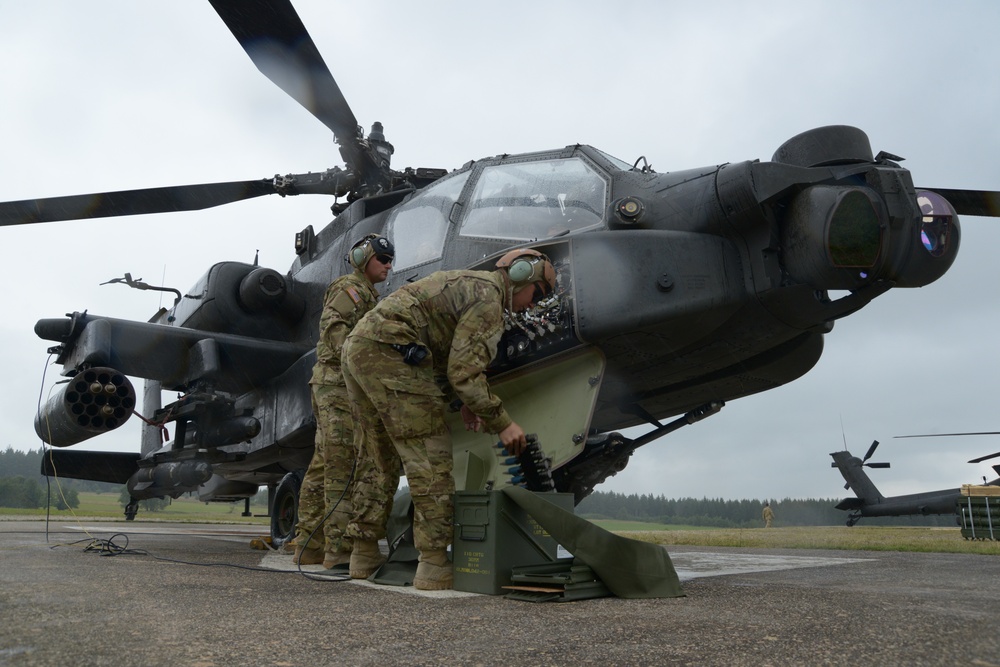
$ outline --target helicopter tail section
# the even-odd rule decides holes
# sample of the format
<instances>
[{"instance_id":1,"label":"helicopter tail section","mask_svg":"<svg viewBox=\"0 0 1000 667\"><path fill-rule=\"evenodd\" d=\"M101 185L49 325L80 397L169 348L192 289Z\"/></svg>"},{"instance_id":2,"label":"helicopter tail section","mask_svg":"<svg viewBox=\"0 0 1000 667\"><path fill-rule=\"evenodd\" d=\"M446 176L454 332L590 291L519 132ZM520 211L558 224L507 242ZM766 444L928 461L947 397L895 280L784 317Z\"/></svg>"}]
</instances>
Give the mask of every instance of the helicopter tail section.
<instances>
[{"instance_id":1,"label":"helicopter tail section","mask_svg":"<svg viewBox=\"0 0 1000 667\"><path fill-rule=\"evenodd\" d=\"M839 503L835 508L847 511L860 511L864 506L880 504L885 499L863 469L862 459L851 455L849 451L845 450L831 453L833 460L832 467L838 468L845 480L845 489L851 489L855 494L857 498L847 498Z\"/></svg>"}]
</instances>

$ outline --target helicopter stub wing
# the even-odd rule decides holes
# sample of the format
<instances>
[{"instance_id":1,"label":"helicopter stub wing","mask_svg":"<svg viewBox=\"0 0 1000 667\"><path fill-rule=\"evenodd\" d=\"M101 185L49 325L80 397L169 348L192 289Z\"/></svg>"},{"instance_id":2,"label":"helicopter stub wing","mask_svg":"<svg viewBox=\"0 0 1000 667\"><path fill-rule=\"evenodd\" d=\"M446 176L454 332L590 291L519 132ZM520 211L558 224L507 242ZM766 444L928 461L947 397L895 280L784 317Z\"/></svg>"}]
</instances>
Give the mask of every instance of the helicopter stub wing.
<instances>
[{"instance_id":1,"label":"helicopter stub wing","mask_svg":"<svg viewBox=\"0 0 1000 667\"><path fill-rule=\"evenodd\" d=\"M35 431L46 442L57 447L70 446L120 427L132 414L137 398L127 375L153 381L162 389L184 391L190 418L200 410L205 420L202 430L204 443L226 444L250 439L261 432L261 419L235 410L233 400L227 397L266 391L289 372L298 380L303 368L313 366L312 346L149 323L134 322L75 313L68 318L39 320L34 329L39 337L61 343L49 351L55 353L70 379L53 394L35 417ZM287 425L292 431L300 425L294 418Z\"/></svg>"},{"instance_id":2,"label":"helicopter stub wing","mask_svg":"<svg viewBox=\"0 0 1000 667\"><path fill-rule=\"evenodd\" d=\"M237 393L248 391L281 374L305 354L313 350L312 346L193 329L74 313L70 318L41 319L35 326L36 335L44 339L59 342L57 361L69 368L100 366L111 367L125 375L159 381L167 389L179 389L197 380L209 380L219 390Z\"/></svg>"},{"instance_id":3,"label":"helicopter stub wing","mask_svg":"<svg viewBox=\"0 0 1000 667\"><path fill-rule=\"evenodd\" d=\"M43 457L41 467L41 474L46 476L97 481L115 484L125 484L138 469L140 454L123 452L74 451L53 448L48 450Z\"/></svg>"}]
</instances>

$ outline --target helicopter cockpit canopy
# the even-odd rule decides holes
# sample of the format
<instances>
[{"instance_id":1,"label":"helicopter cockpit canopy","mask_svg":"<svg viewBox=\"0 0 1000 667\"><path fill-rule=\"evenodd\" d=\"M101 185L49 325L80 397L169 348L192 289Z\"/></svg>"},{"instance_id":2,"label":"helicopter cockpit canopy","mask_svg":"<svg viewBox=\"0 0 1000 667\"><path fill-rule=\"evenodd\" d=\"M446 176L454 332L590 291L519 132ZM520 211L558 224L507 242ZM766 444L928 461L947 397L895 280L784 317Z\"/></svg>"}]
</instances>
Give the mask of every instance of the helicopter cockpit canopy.
<instances>
[{"instance_id":1,"label":"helicopter cockpit canopy","mask_svg":"<svg viewBox=\"0 0 1000 667\"><path fill-rule=\"evenodd\" d=\"M396 248L393 268L400 270L441 258L449 226L449 219L454 205L458 200L472 171L466 171L452 174L425 188L393 211L387 224L387 235Z\"/></svg>"},{"instance_id":2,"label":"helicopter cockpit canopy","mask_svg":"<svg viewBox=\"0 0 1000 667\"><path fill-rule=\"evenodd\" d=\"M465 171L456 172L423 189L393 211L387 224L387 235L396 247L394 269L401 270L441 259L450 224L457 224L463 237L525 241L549 238L601 225L607 204L608 182L603 174L580 157L562 157L548 159L477 165ZM467 202L461 199L470 179L474 182Z\"/></svg>"},{"instance_id":3,"label":"helicopter cockpit canopy","mask_svg":"<svg viewBox=\"0 0 1000 667\"><path fill-rule=\"evenodd\" d=\"M603 176L582 159L575 157L536 161L489 165L480 172L466 209L467 213L461 223L461 236L528 241L561 235L601 224L606 204L607 184Z\"/></svg>"}]
</instances>

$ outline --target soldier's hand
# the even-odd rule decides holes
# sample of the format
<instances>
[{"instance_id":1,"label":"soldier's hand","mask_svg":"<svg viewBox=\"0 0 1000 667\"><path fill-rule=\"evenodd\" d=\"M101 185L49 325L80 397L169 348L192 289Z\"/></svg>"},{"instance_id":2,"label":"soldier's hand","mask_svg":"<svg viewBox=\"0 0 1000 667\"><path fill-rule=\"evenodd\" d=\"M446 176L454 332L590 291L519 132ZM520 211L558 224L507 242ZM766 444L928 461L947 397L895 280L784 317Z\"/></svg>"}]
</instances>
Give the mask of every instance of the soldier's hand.
<instances>
[{"instance_id":1,"label":"soldier's hand","mask_svg":"<svg viewBox=\"0 0 1000 667\"><path fill-rule=\"evenodd\" d=\"M467 431L479 432L483 426L483 419L471 411L466 405L462 405L460 410L463 422Z\"/></svg>"},{"instance_id":2,"label":"soldier's hand","mask_svg":"<svg viewBox=\"0 0 1000 667\"><path fill-rule=\"evenodd\" d=\"M508 426L499 433L499 438L505 449L510 455L520 455L527 443L525 433L521 427L515 422L511 422Z\"/></svg>"}]
</instances>

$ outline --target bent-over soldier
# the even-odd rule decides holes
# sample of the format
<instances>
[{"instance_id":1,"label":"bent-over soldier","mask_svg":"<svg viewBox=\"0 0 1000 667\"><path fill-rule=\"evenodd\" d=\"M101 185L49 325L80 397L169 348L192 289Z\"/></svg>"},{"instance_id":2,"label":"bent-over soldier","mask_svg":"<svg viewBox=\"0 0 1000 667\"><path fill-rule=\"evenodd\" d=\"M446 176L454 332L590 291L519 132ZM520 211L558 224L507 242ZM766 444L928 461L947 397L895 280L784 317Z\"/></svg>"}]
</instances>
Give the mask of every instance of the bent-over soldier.
<instances>
[{"instance_id":1,"label":"bent-over soldier","mask_svg":"<svg viewBox=\"0 0 1000 667\"><path fill-rule=\"evenodd\" d=\"M519 454L526 444L524 431L509 415L488 386L485 370L494 357L504 326L504 310L523 311L555 290L555 270L547 257L529 248L510 251L499 260L495 271L441 271L402 287L384 299L362 319L348 337L343 354L344 375L358 428L356 436L360 458L371 458L372 466L354 489L354 514L347 531L355 542L349 570L353 578L367 578L384 562L377 541L385 536L387 517L398 482L400 460L408 481L414 508L414 542L420 553L414 588L427 590L451 588L453 579L447 548L452 539L454 481L451 440L445 420L445 409L452 397L460 398L463 422L468 430L495 432L509 453Z\"/></svg>"}]
</instances>

